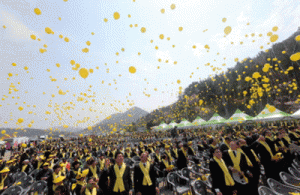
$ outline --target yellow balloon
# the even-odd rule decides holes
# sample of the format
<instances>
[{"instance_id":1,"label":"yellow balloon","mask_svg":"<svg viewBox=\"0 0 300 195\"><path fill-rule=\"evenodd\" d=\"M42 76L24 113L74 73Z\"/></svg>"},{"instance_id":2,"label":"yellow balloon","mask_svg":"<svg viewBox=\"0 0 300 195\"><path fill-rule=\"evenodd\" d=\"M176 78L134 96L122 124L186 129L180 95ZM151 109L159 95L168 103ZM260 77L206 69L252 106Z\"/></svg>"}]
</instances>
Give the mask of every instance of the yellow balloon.
<instances>
[{"instance_id":1,"label":"yellow balloon","mask_svg":"<svg viewBox=\"0 0 300 195\"><path fill-rule=\"evenodd\" d=\"M39 8L35 8L34 11L36 15L41 15L41 10Z\"/></svg>"},{"instance_id":2,"label":"yellow balloon","mask_svg":"<svg viewBox=\"0 0 300 195\"><path fill-rule=\"evenodd\" d=\"M136 73L136 68L134 66L130 66L129 68L129 72L133 74Z\"/></svg>"},{"instance_id":3,"label":"yellow balloon","mask_svg":"<svg viewBox=\"0 0 300 195\"><path fill-rule=\"evenodd\" d=\"M298 52L290 56L291 61L296 61L300 60L300 52Z\"/></svg>"},{"instance_id":4,"label":"yellow balloon","mask_svg":"<svg viewBox=\"0 0 300 195\"><path fill-rule=\"evenodd\" d=\"M144 27L142 27L141 30L142 33L145 33L146 32L146 28Z\"/></svg>"},{"instance_id":5,"label":"yellow balloon","mask_svg":"<svg viewBox=\"0 0 300 195\"><path fill-rule=\"evenodd\" d=\"M20 123L21 123L25 120L23 118L19 118L18 121Z\"/></svg>"},{"instance_id":6,"label":"yellow balloon","mask_svg":"<svg viewBox=\"0 0 300 195\"><path fill-rule=\"evenodd\" d=\"M120 14L117 12L115 12L114 15L113 15L115 20L118 20L120 18Z\"/></svg>"},{"instance_id":7,"label":"yellow balloon","mask_svg":"<svg viewBox=\"0 0 300 195\"><path fill-rule=\"evenodd\" d=\"M270 38L271 43L272 42L276 42L278 40L279 36L277 34L273 34Z\"/></svg>"},{"instance_id":8,"label":"yellow balloon","mask_svg":"<svg viewBox=\"0 0 300 195\"><path fill-rule=\"evenodd\" d=\"M4 134L6 133L6 130L2 130L1 133Z\"/></svg>"},{"instance_id":9,"label":"yellow balloon","mask_svg":"<svg viewBox=\"0 0 300 195\"><path fill-rule=\"evenodd\" d=\"M84 77L84 79L88 77L89 73L89 72L86 68L82 68L79 70L79 74L83 79Z\"/></svg>"},{"instance_id":10,"label":"yellow balloon","mask_svg":"<svg viewBox=\"0 0 300 195\"><path fill-rule=\"evenodd\" d=\"M231 33L232 29L230 26L228 26L224 29L224 33L227 35Z\"/></svg>"}]
</instances>

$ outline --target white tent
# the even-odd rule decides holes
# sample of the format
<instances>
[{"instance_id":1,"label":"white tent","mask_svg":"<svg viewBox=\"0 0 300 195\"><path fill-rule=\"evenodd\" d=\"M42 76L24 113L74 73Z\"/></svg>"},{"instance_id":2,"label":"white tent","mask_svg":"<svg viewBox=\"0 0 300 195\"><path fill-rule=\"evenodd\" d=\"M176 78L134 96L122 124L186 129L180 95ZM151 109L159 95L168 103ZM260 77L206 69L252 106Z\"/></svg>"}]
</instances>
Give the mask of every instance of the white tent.
<instances>
[{"instance_id":1,"label":"white tent","mask_svg":"<svg viewBox=\"0 0 300 195\"><path fill-rule=\"evenodd\" d=\"M256 120L269 121L282 119L284 117L290 116L289 114L282 111L278 109L277 108L274 112L270 112L268 108L266 107L265 109L260 112L260 114L259 114L251 120Z\"/></svg>"},{"instance_id":2,"label":"white tent","mask_svg":"<svg viewBox=\"0 0 300 195\"><path fill-rule=\"evenodd\" d=\"M193 126L199 126L206 121L204 120L199 116L192 122Z\"/></svg>"}]
</instances>

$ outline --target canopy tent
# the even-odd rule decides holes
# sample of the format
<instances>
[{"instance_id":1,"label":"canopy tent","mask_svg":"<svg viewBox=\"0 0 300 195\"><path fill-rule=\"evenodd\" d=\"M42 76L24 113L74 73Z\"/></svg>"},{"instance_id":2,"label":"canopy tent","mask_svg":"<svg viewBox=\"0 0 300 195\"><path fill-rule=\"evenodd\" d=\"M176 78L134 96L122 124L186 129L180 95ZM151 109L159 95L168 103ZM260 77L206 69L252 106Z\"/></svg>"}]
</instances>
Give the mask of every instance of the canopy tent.
<instances>
[{"instance_id":1,"label":"canopy tent","mask_svg":"<svg viewBox=\"0 0 300 195\"><path fill-rule=\"evenodd\" d=\"M169 129L173 128L178 125L174 120L172 121L171 122L166 128Z\"/></svg>"},{"instance_id":2,"label":"canopy tent","mask_svg":"<svg viewBox=\"0 0 300 195\"><path fill-rule=\"evenodd\" d=\"M228 119L223 119L219 121L222 123L240 123L238 122L242 123L242 122L250 119L250 121L252 117L249 116L240 110L238 108L235 113Z\"/></svg>"},{"instance_id":3,"label":"canopy tent","mask_svg":"<svg viewBox=\"0 0 300 195\"><path fill-rule=\"evenodd\" d=\"M253 118L252 120L261 120L265 121L276 120L280 119L284 117L290 116L290 114L284 112L279 110L280 109L276 109L274 112L270 112L268 108L266 107L265 109L260 112L261 113L254 117Z\"/></svg>"},{"instance_id":4,"label":"canopy tent","mask_svg":"<svg viewBox=\"0 0 300 195\"><path fill-rule=\"evenodd\" d=\"M167 126L167 125L163 120L161 123L156 129L159 130L165 129Z\"/></svg>"},{"instance_id":5,"label":"canopy tent","mask_svg":"<svg viewBox=\"0 0 300 195\"><path fill-rule=\"evenodd\" d=\"M178 128L182 128L190 126L192 126L192 123L191 123L185 119L183 119L177 126Z\"/></svg>"},{"instance_id":6,"label":"canopy tent","mask_svg":"<svg viewBox=\"0 0 300 195\"><path fill-rule=\"evenodd\" d=\"M199 126L203 123L207 121L203 120L199 115L197 118L196 116L196 119L192 122L193 126Z\"/></svg>"},{"instance_id":7,"label":"canopy tent","mask_svg":"<svg viewBox=\"0 0 300 195\"><path fill-rule=\"evenodd\" d=\"M214 125L222 123L220 121L224 119L225 118L223 118L216 113L215 113L210 120L202 123L201 125Z\"/></svg>"},{"instance_id":8,"label":"canopy tent","mask_svg":"<svg viewBox=\"0 0 300 195\"><path fill-rule=\"evenodd\" d=\"M299 110L295 112L295 113L290 115L290 117L295 118L300 118L300 108Z\"/></svg>"}]
</instances>

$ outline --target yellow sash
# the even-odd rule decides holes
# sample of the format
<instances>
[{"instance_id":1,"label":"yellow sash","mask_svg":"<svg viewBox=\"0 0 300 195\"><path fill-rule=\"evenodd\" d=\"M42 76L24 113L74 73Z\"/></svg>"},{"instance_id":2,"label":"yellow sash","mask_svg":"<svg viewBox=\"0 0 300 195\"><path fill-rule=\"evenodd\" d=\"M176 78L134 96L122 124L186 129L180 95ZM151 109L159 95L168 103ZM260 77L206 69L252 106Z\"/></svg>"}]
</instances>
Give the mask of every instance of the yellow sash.
<instances>
[{"instance_id":1,"label":"yellow sash","mask_svg":"<svg viewBox=\"0 0 300 195\"><path fill-rule=\"evenodd\" d=\"M210 146L214 149L218 146L215 146L211 144ZM230 147L229 146L229 148L230 148Z\"/></svg>"},{"instance_id":2,"label":"yellow sash","mask_svg":"<svg viewBox=\"0 0 300 195\"><path fill-rule=\"evenodd\" d=\"M185 157L187 157L187 153L183 148L181 149Z\"/></svg>"},{"instance_id":3,"label":"yellow sash","mask_svg":"<svg viewBox=\"0 0 300 195\"><path fill-rule=\"evenodd\" d=\"M170 161L173 161L173 159L171 155L169 150L167 151L168 150L165 151L168 156Z\"/></svg>"},{"instance_id":4,"label":"yellow sash","mask_svg":"<svg viewBox=\"0 0 300 195\"><path fill-rule=\"evenodd\" d=\"M22 168L21 172L24 172L28 165L23 165Z\"/></svg>"},{"instance_id":5,"label":"yellow sash","mask_svg":"<svg viewBox=\"0 0 300 195\"><path fill-rule=\"evenodd\" d=\"M38 164L37 169L40 169L41 165L44 163L39 161L38 160Z\"/></svg>"},{"instance_id":6,"label":"yellow sash","mask_svg":"<svg viewBox=\"0 0 300 195\"><path fill-rule=\"evenodd\" d=\"M290 131L288 131L296 137L296 138L300 138L300 137L297 133Z\"/></svg>"},{"instance_id":7,"label":"yellow sash","mask_svg":"<svg viewBox=\"0 0 300 195\"><path fill-rule=\"evenodd\" d=\"M273 158L273 154L269 146L266 142L260 141L258 142L261 143L266 149L270 154L271 156L271 158Z\"/></svg>"},{"instance_id":8,"label":"yellow sash","mask_svg":"<svg viewBox=\"0 0 300 195\"><path fill-rule=\"evenodd\" d=\"M251 151L255 158L257 162L261 162L260 161L253 149L251 149Z\"/></svg>"},{"instance_id":9,"label":"yellow sash","mask_svg":"<svg viewBox=\"0 0 300 195\"><path fill-rule=\"evenodd\" d=\"M156 156L159 161L160 163L161 161L161 156L156 154Z\"/></svg>"},{"instance_id":10,"label":"yellow sash","mask_svg":"<svg viewBox=\"0 0 300 195\"><path fill-rule=\"evenodd\" d=\"M236 170L241 171L240 168L239 163L240 165L241 156L241 152L236 152L237 154L237 156L234 155L232 150L230 149L229 148L228 152L233 163L235 169L238 169Z\"/></svg>"},{"instance_id":11,"label":"yellow sash","mask_svg":"<svg viewBox=\"0 0 300 195\"><path fill-rule=\"evenodd\" d=\"M81 173L81 168L78 168L78 171L73 170L73 171L76 175L80 173Z\"/></svg>"},{"instance_id":12,"label":"yellow sash","mask_svg":"<svg viewBox=\"0 0 300 195\"><path fill-rule=\"evenodd\" d=\"M193 155L195 155L194 149L191 147L190 146L191 151L192 149Z\"/></svg>"},{"instance_id":13,"label":"yellow sash","mask_svg":"<svg viewBox=\"0 0 300 195\"><path fill-rule=\"evenodd\" d=\"M100 170L103 170L105 165L105 159L102 159L100 162Z\"/></svg>"},{"instance_id":14,"label":"yellow sash","mask_svg":"<svg viewBox=\"0 0 300 195\"><path fill-rule=\"evenodd\" d=\"M130 153L131 152L127 153L126 153L129 159L130 157L131 159Z\"/></svg>"},{"instance_id":15,"label":"yellow sash","mask_svg":"<svg viewBox=\"0 0 300 195\"><path fill-rule=\"evenodd\" d=\"M166 169L170 167L168 161L167 161L163 159L162 160L163 162L166 168Z\"/></svg>"},{"instance_id":16,"label":"yellow sash","mask_svg":"<svg viewBox=\"0 0 300 195\"><path fill-rule=\"evenodd\" d=\"M238 148L237 151L243 153L245 155L248 166L252 166L251 167L253 166L249 158L248 157L241 148Z\"/></svg>"},{"instance_id":17,"label":"yellow sash","mask_svg":"<svg viewBox=\"0 0 300 195\"><path fill-rule=\"evenodd\" d=\"M113 191L116 192L121 192L125 191L123 179L123 175L125 171L126 167L127 166L123 163L120 170L119 167L116 163L114 166L114 170L116 175L116 183L115 183Z\"/></svg>"},{"instance_id":18,"label":"yellow sash","mask_svg":"<svg viewBox=\"0 0 300 195\"><path fill-rule=\"evenodd\" d=\"M150 148L151 152L154 153L156 152L152 149L154 148Z\"/></svg>"},{"instance_id":19,"label":"yellow sash","mask_svg":"<svg viewBox=\"0 0 300 195\"><path fill-rule=\"evenodd\" d=\"M218 164L222 170L223 171L225 180L226 186L234 186L235 184L235 183L228 170L228 169L225 164L222 158L221 160L215 157L213 157L214 159Z\"/></svg>"},{"instance_id":20,"label":"yellow sash","mask_svg":"<svg viewBox=\"0 0 300 195\"><path fill-rule=\"evenodd\" d=\"M147 161L146 166L145 168L142 162L139 163L139 164L142 171L144 175L143 180L143 185L146 186L146 185L151 186L152 184L152 183L149 173L150 167L150 163L148 162Z\"/></svg>"},{"instance_id":21,"label":"yellow sash","mask_svg":"<svg viewBox=\"0 0 300 195\"><path fill-rule=\"evenodd\" d=\"M177 148L174 148L173 150L175 154L176 158L178 158L178 153Z\"/></svg>"},{"instance_id":22,"label":"yellow sash","mask_svg":"<svg viewBox=\"0 0 300 195\"><path fill-rule=\"evenodd\" d=\"M6 186L4 186L4 182L7 177L7 175L3 178L2 179L2 180L0 184L0 190L4 190L2 189Z\"/></svg>"},{"instance_id":23,"label":"yellow sash","mask_svg":"<svg viewBox=\"0 0 300 195\"><path fill-rule=\"evenodd\" d=\"M287 135L283 138L289 143L287 144L291 144L291 141L288 135Z\"/></svg>"},{"instance_id":24,"label":"yellow sash","mask_svg":"<svg viewBox=\"0 0 300 195\"><path fill-rule=\"evenodd\" d=\"M113 158L115 158L115 154L117 150L112 151L113 154Z\"/></svg>"},{"instance_id":25,"label":"yellow sash","mask_svg":"<svg viewBox=\"0 0 300 195\"><path fill-rule=\"evenodd\" d=\"M96 167L91 166L89 167L92 173L93 173L93 178L94 176L97 180L98 178L97 171L97 167L95 166Z\"/></svg>"}]
</instances>

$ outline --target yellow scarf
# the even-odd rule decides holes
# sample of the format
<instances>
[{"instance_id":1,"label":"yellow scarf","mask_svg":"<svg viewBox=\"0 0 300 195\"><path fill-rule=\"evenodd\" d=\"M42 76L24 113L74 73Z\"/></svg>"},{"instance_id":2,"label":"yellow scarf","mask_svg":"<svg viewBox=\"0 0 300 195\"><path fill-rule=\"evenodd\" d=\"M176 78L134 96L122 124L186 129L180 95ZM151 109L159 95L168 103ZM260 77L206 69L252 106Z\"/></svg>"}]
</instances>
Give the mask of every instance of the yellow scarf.
<instances>
[{"instance_id":1,"label":"yellow scarf","mask_svg":"<svg viewBox=\"0 0 300 195\"><path fill-rule=\"evenodd\" d=\"M152 183L149 173L150 167L150 163L148 162L146 162L146 166L145 168L142 162L139 163L139 164L142 171L144 175L143 180L143 185L146 186L146 185L151 186L152 184Z\"/></svg>"},{"instance_id":2,"label":"yellow scarf","mask_svg":"<svg viewBox=\"0 0 300 195\"><path fill-rule=\"evenodd\" d=\"M291 144L291 141L288 135L287 135L283 138L289 143L287 144Z\"/></svg>"},{"instance_id":3,"label":"yellow scarf","mask_svg":"<svg viewBox=\"0 0 300 195\"><path fill-rule=\"evenodd\" d=\"M161 156L156 154L156 156L159 161L160 163L161 161Z\"/></svg>"},{"instance_id":4,"label":"yellow scarf","mask_svg":"<svg viewBox=\"0 0 300 195\"><path fill-rule=\"evenodd\" d=\"M93 178L94 176L97 180L98 178L97 171L97 167L95 166L96 167L91 166L89 167L92 173L93 173Z\"/></svg>"},{"instance_id":5,"label":"yellow scarf","mask_svg":"<svg viewBox=\"0 0 300 195\"><path fill-rule=\"evenodd\" d=\"M272 137L268 136L264 136L267 138L271 140L272 141L274 141Z\"/></svg>"},{"instance_id":6,"label":"yellow scarf","mask_svg":"<svg viewBox=\"0 0 300 195\"><path fill-rule=\"evenodd\" d=\"M190 146L191 151L192 150L194 156L195 154L194 149Z\"/></svg>"},{"instance_id":7,"label":"yellow scarf","mask_svg":"<svg viewBox=\"0 0 300 195\"><path fill-rule=\"evenodd\" d=\"M113 158L115 158L115 154L117 150L112 151L113 154Z\"/></svg>"},{"instance_id":8,"label":"yellow scarf","mask_svg":"<svg viewBox=\"0 0 300 195\"><path fill-rule=\"evenodd\" d=\"M57 175L54 171L53 174L53 181L56 177L57 178L61 176L61 170Z\"/></svg>"},{"instance_id":9,"label":"yellow scarf","mask_svg":"<svg viewBox=\"0 0 300 195\"><path fill-rule=\"evenodd\" d=\"M126 167L127 166L123 163L120 170L119 167L116 163L114 166L114 170L116 175L116 183L115 183L113 191L116 192L121 192L125 191L123 179L123 175L125 171Z\"/></svg>"},{"instance_id":10,"label":"yellow scarf","mask_svg":"<svg viewBox=\"0 0 300 195\"><path fill-rule=\"evenodd\" d=\"M105 165L105 159L102 159L100 162L100 170L103 170Z\"/></svg>"},{"instance_id":11,"label":"yellow scarf","mask_svg":"<svg viewBox=\"0 0 300 195\"><path fill-rule=\"evenodd\" d=\"M43 163L44 162L38 161L38 164L37 169L41 169L40 168Z\"/></svg>"},{"instance_id":12,"label":"yellow scarf","mask_svg":"<svg viewBox=\"0 0 300 195\"><path fill-rule=\"evenodd\" d=\"M297 133L290 131L288 132L292 134L297 138L300 138L300 137Z\"/></svg>"},{"instance_id":13,"label":"yellow scarf","mask_svg":"<svg viewBox=\"0 0 300 195\"><path fill-rule=\"evenodd\" d=\"M70 159L72 157L72 153L74 152L70 152Z\"/></svg>"},{"instance_id":14,"label":"yellow scarf","mask_svg":"<svg viewBox=\"0 0 300 195\"><path fill-rule=\"evenodd\" d=\"M97 195L97 189L95 188L92 189L92 193L88 188L86 188L85 193L85 195Z\"/></svg>"},{"instance_id":15,"label":"yellow scarf","mask_svg":"<svg viewBox=\"0 0 300 195\"><path fill-rule=\"evenodd\" d=\"M262 141L259 141L259 143L261 143L266 149L270 154L271 156L271 158L273 158L273 154L269 146L266 142Z\"/></svg>"},{"instance_id":16,"label":"yellow scarf","mask_svg":"<svg viewBox=\"0 0 300 195\"><path fill-rule=\"evenodd\" d=\"M174 148L173 150L175 154L176 158L178 158L178 153L177 148Z\"/></svg>"},{"instance_id":17,"label":"yellow scarf","mask_svg":"<svg viewBox=\"0 0 300 195\"><path fill-rule=\"evenodd\" d=\"M261 162L260 161L253 149L251 149L251 151L255 158L257 162Z\"/></svg>"},{"instance_id":18,"label":"yellow scarf","mask_svg":"<svg viewBox=\"0 0 300 195\"><path fill-rule=\"evenodd\" d=\"M219 159L215 157L212 158L218 163L218 164L222 170L224 174L226 186L234 186L235 184L235 183L228 170L228 169L225 164L223 160L224 159Z\"/></svg>"},{"instance_id":19,"label":"yellow scarf","mask_svg":"<svg viewBox=\"0 0 300 195\"><path fill-rule=\"evenodd\" d=\"M183 148L181 149L185 157L187 157L187 153Z\"/></svg>"},{"instance_id":20,"label":"yellow scarf","mask_svg":"<svg viewBox=\"0 0 300 195\"><path fill-rule=\"evenodd\" d=\"M152 147L150 149L152 153L156 153L155 152Z\"/></svg>"},{"instance_id":21,"label":"yellow scarf","mask_svg":"<svg viewBox=\"0 0 300 195\"><path fill-rule=\"evenodd\" d=\"M163 159L162 160L163 162L166 168L166 169L170 167L169 163L167 163L169 162Z\"/></svg>"},{"instance_id":22,"label":"yellow scarf","mask_svg":"<svg viewBox=\"0 0 300 195\"><path fill-rule=\"evenodd\" d=\"M229 150L230 148L229 144L225 141L224 140L225 145L228 147Z\"/></svg>"},{"instance_id":23,"label":"yellow scarf","mask_svg":"<svg viewBox=\"0 0 300 195\"><path fill-rule=\"evenodd\" d=\"M28 165L23 165L22 168L21 172L24 172Z\"/></svg>"},{"instance_id":24,"label":"yellow scarf","mask_svg":"<svg viewBox=\"0 0 300 195\"><path fill-rule=\"evenodd\" d=\"M210 146L214 149L218 146L215 146L211 144ZM229 146L229 148L230 148L230 147Z\"/></svg>"},{"instance_id":25,"label":"yellow scarf","mask_svg":"<svg viewBox=\"0 0 300 195\"><path fill-rule=\"evenodd\" d=\"M126 153L128 158L131 158L130 153L131 152L127 153Z\"/></svg>"},{"instance_id":26,"label":"yellow scarf","mask_svg":"<svg viewBox=\"0 0 300 195\"><path fill-rule=\"evenodd\" d=\"M66 154L64 153L62 153L62 154L62 155L64 159Z\"/></svg>"},{"instance_id":27,"label":"yellow scarf","mask_svg":"<svg viewBox=\"0 0 300 195\"><path fill-rule=\"evenodd\" d=\"M2 180L0 184L0 190L4 190L2 189L6 186L4 186L4 182L7 177L7 175L3 178L2 179Z\"/></svg>"},{"instance_id":28,"label":"yellow scarf","mask_svg":"<svg viewBox=\"0 0 300 195\"><path fill-rule=\"evenodd\" d=\"M170 150L167 150L165 151L168 156L170 161L173 161L173 159L170 153Z\"/></svg>"},{"instance_id":29,"label":"yellow scarf","mask_svg":"<svg viewBox=\"0 0 300 195\"><path fill-rule=\"evenodd\" d=\"M79 173L81 173L81 168L78 168L78 171L73 170L73 172L77 175Z\"/></svg>"},{"instance_id":30,"label":"yellow scarf","mask_svg":"<svg viewBox=\"0 0 300 195\"><path fill-rule=\"evenodd\" d=\"M236 170L241 171L240 168L239 163L240 165L241 156L241 152L235 152L237 153L236 156L234 155L232 150L230 149L229 148L228 152L233 163L235 169L238 169Z\"/></svg>"},{"instance_id":31,"label":"yellow scarf","mask_svg":"<svg viewBox=\"0 0 300 195\"><path fill-rule=\"evenodd\" d=\"M248 157L241 148L238 148L237 151L243 153L245 155L248 166L254 167L253 166L249 158Z\"/></svg>"}]
</instances>

